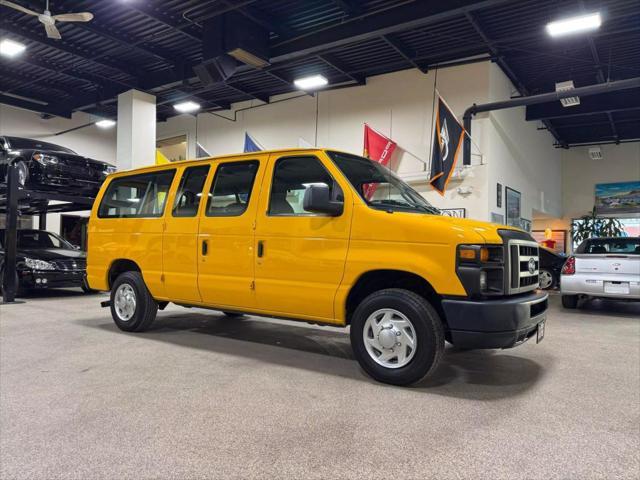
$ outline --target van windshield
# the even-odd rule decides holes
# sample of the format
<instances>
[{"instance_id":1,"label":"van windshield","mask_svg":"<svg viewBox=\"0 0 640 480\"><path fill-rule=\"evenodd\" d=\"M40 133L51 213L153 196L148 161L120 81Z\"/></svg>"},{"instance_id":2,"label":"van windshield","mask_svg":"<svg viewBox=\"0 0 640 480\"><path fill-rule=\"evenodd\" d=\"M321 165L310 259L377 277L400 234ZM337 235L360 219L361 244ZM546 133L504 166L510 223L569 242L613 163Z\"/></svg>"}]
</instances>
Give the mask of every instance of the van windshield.
<instances>
[{"instance_id":1,"label":"van windshield","mask_svg":"<svg viewBox=\"0 0 640 480\"><path fill-rule=\"evenodd\" d=\"M403 211L416 212L439 215L440 211L396 175L384 166L367 158L340 152L329 151L328 154L366 203L373 208L389 211Z\"/></svg>"}]
</instances>

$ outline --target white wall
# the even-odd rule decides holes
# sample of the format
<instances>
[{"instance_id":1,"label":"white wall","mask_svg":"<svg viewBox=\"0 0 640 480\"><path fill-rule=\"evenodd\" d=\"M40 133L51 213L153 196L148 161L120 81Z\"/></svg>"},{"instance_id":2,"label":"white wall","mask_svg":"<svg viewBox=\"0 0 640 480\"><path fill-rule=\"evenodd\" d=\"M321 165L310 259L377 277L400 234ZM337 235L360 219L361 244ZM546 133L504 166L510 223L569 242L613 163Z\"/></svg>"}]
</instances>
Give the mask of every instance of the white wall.
<instances>
[{"instance_id":1,"label":"white wall","mask_svg":"<svg viewBox=\"0 0 640 480\"><path fill-rule=\"evenodd\" d=\"M101 129L93 125L60 135L54 135L59 132L94 122L96 119L92 116L82 113L75 113L72 119L67 119L55 117L47 120L43 119L36 113L0 104L0 135L15 136L38 139L56 144L72 149L81 155L115 164L116 154L116 129ZM47 229L54 232L58 233L60 228L60 221L59 214L48 214L47 219ZM73 215L88 215L88 212L73 212Z\"/></svg>"},{"instance_id":2,"label":"white wall","mask_svg":"<svg viewBox=\"0 0 640 480\"><path fill-rule=\"evenodd\" d=\"M588 147L576 147L566 150L562 150L562 188L564 209L559 218L549 219L541 219L534 223L534 228L540 229L548 228L566 230L570 230L570 223L572 219L589 213L593 208L595 199L595 184L640 180L640 142L616 145L612 144L600 146L605 159L598 161L590 160L588 153Z\"/></svg>"},{"instance_id":3,"label":"white wall","mask_svg":"<svg viewBox=\"0 0 640 480\"><path fill-rule=\"evenodd\" d=\"M487 156L489 165L488 186L490 192L489 199L489 210L506 216L504 187L509 187L521 193L521 217L532 221L535 210L540 213L557 217L562 215L563 202L562 193L562 164L561 160L562 150L553 147L553 137L546 131L537 129L538 125L534 122L525 122L525 107L492 111L487 114L490 124ZM497 65L491 64L491 78L490 101L498 101L507 99L517 93L513 85ZM503 188L502 208L496 206L496 183L502 184Z\"/></svg>"}]
</instances>

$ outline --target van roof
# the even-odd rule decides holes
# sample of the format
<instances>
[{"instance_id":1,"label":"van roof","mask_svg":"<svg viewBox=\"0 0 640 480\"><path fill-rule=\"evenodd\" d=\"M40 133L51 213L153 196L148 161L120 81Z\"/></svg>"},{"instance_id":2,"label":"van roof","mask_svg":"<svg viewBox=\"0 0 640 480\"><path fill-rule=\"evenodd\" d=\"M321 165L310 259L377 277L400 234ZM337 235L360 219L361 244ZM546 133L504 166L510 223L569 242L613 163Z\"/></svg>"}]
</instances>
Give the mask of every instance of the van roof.
<instances>
[{"instance_id":1,"label":"van roof","mask_svg":"<svg viewBox=\"0 0 640 480\"><path fill-rule=\"evenodd\" d=\"M267 150L255 152L229 154L188 160L184 160L160 165L152 165L126 170L120 170L112 175L115 176L124 175L136 172L143 172L159 170L185 165L190 165L213 160L238 159L249 159L254 158L258 155L263 155L285 153L307 153L325 151L334 149L320 148L290 148L286 149L281 149Z\"/></svg>"}]
</instances>

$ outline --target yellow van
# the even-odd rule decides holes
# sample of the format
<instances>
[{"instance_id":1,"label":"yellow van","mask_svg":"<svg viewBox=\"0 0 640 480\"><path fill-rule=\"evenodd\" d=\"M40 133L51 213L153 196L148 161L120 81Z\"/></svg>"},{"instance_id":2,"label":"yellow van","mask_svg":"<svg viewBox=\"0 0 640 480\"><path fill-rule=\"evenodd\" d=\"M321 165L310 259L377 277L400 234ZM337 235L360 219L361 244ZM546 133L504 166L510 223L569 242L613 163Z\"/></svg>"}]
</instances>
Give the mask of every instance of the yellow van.
<instances>
[{"instance_id":1,"label":"yellow van","mask_svg":"<svg viewBox=\"0 0 640 480\"><path fill-rule=\"evenodd\" d=\"M253 314L349 328L353 352L364 370L379 381L395 384L411 384L433 371L442 356L445 340L461 348L510 348L536 336L539 342L543 338L548 296L538 290L538 246L529 234L509 227L443 216L412 188L383 166L355 155L324 149L298 149L251 153L155 166L110 175L103 185L92 210L89 227L87 276L90 288L112 292L108 305L119 329L138 332L147 329L167 303L220 310L230 316Z\"/></svg>"}]
</instances>

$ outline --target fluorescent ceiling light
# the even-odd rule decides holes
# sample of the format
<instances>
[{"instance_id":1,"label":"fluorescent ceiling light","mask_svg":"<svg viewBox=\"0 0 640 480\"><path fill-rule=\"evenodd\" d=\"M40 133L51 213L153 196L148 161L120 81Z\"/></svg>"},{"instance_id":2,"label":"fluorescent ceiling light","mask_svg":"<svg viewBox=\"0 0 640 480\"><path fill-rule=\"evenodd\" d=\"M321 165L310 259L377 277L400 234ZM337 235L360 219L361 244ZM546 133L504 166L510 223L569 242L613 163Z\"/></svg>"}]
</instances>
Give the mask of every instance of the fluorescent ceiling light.
<instances>
[{"instance_id":1,"label":"fluorescent ceiling light","mask_svg":"<svg viewBox=\"0 0 640 480\"><path fill-rule=\"evenodd\" d=\"M328 84L328 80L324 76L320 75L312 75L314 76L305 77L294 80L295 86L299 88L304 90L308 90L318 88L324 86Z\"/></svg>"},{"instance_id":2,"label":"fluorescent ceiling light","mask_svg":"<svg viewBox=\"0 0 640 480\"><path fill-rule=\"evenodd\" d=\"M15 57L22 53L26 48L24 44L8 39L3 39L0 43L0 54L11 58Z\"/></svg>"},{"instance_id":3,"label":"fluorescent ceiling light","mask_svg":"<svg viewBox=\"0 0 640 480\"><path fill-rule=\"evenodd\" d=\"M95 121L95 125L101 128L110 128L116 125L116 121L108 119L103 119L96 122Z\"/></svg>"},{"instance_id":4,"label":"fluorescent ceiling light","mask_svg":"<svg viewBox=\"0 0 640 480\"><path fill-rule=\"evenodd\" d=\"M199 110L200 109L200 105L199 104L192 101L187 101L182 103L174 104L174 105L175 110L182 113L187 113Z\"/></svg>"},{"instance_id":5,"label":"fluorescent ceiling light","mask_svg":"<svg viewBox=\"0 0 640 480\"><path fill-rule=\"evenodd\" d=\"M600 13L589 14L573 17L548 23L546 29L549 35L553 37L565 35L599 28L602 24Z\"/></svg>"}]
</instances>

